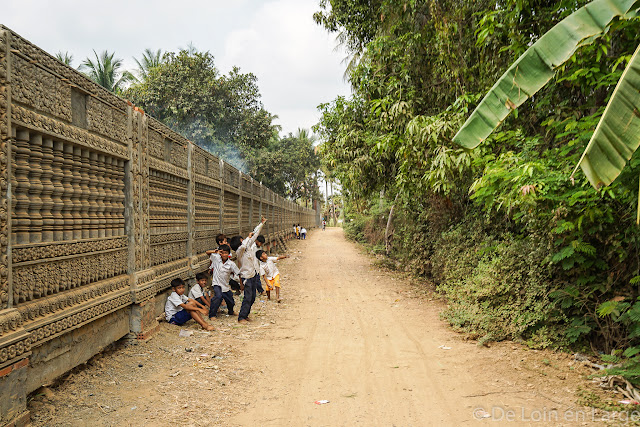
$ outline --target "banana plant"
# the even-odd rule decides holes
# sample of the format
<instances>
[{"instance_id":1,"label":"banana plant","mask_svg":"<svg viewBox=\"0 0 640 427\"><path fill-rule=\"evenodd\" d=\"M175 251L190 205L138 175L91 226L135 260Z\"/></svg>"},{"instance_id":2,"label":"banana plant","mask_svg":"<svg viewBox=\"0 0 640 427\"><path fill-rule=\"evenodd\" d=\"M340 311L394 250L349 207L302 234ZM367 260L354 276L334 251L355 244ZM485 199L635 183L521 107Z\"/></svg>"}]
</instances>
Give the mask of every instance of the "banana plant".
<instances>
[{"instance_id":1,"label":"banana plant","mask_svg":"<svg viewBox=\"0 0 640 427\"><path fill-rule=\"evenodd\" d=\"M502 122L509 114L533 95L554 77L558 68L570 59L577 49L593 42L596 37L604 33L615 18L633 15L640 6L640 0L595 0L579 9L557 24L521 55L501 77L482 100L454 137L453 141L466 148L473 149L486 139Z\"/></svg>"},{"instance_id":2,"label":"banana plant","mask_svg":"<svg viewBox=\"0 0 640 427\"><path fill-rule=\"evenodd\" d=\"M623 73L585 150L572 175L581 167L591 184L596 188L611 184L620 173L640 144L640 45L636 50Z\"/></svg>"},{"instance_id":3,"label":"banana plant","mask_svg":"<svg viewBox=\"0 0 640 427\"><path fill-rule=\"evenodd\" d=\"M595 38L607 31L613 20L617 18L626 19L637 15L640 4L640 0L595 0L579 9L557 24L528 49L503 75L487 94L453 138L454 142L468 149L473 149L485 140L502 122L509 114L533 95L555 76L558 69L573 56L577 49L593 42ZM640 62L639 47L625 69L594 133L571 177L572 180L578 166L582 168L590 183L596 188L608 185L615 180L640 144ZM640 223L640 198L637 217Z\"/></svg>"}]
</instances>

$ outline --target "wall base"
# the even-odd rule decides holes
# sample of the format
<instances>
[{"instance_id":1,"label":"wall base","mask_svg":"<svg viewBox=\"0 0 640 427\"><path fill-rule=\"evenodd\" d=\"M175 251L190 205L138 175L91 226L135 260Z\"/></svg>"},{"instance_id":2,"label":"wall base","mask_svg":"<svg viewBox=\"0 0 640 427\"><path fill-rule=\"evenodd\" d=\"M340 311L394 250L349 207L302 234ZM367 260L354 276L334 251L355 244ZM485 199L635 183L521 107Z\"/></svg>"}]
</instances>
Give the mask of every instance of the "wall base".
<instances>
[{"instance_id":1,"label":"wall base","mask_svg":"<svg viewBox=\"0 0 640 427\"><path fill-rule=\"evenodd\" d=\"M163 313L166 300L170 292L166 291L156 295L148 300L138 304L131 305L130 328L130 333L129 337L144 340L150 338L153 334L159 330L160 325L156 318Z\"/></svg>"},{"instance_id":2,"label":"wall base","mask_svg":"<svg viewBox=\"0 0 640 427\"><path fill-rule=\"evenodd\" d=\"M126 335L129 331L129 318L130 308L127 307L109 314L59 337L32 349L32 355L28 366L26 392L29 393L46 384L75 367L87 361L106 347ZM0 392L0 401L4 396L4 392Z\"/></svg>"},{"instance_id":3,"label":"wall base","mask_svg":"<svg viewBox=\"0 0 640 427\"><path fill-rule=\"evenodd\" d=\"M27 378L27 367L29 363L29 358L18 361L0 370L0 425L9 426L23 426L28 424L30 420L30 415L26 408L27 398L27 390L26 386Z\"/></svg>"}]
</instances>

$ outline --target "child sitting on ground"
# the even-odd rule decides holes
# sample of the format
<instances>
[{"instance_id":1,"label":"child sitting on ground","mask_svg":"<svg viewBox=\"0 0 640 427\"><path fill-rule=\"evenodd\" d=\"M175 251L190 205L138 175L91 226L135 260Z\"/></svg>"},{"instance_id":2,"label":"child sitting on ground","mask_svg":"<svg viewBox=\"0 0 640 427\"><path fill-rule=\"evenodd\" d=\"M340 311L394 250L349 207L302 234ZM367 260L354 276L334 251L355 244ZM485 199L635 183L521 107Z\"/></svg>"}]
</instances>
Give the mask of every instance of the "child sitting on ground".
<instances>
[{"instance_id":1,"label":"child sitting on ground","mask_svg":"<svg viewBox=\"0 0 640 427\"><path fill-rule=\"evenodd\" d=\"M260 272L264 279L267 287L266 293L269 300L270 300L270 291L275 288L277 301L279 303L281 302L280 293L280 278L279 271L275 263L279 260L288 258L288 255L273 257L268 257L267 253L261 250L256 252L256 257L261 261Z\"/></svg>"},{"instance_id":2,"label":"child sitting on ground","mask_svg":"<svg viewBox=\"0 0 640 427\"><path fill-rule=\"evenodd\" d=\"M188 297L195 300L199 303L206 308L210 307L211 294L207 287L207 277L206 273L202 272L196 274L196 279L197 283L191 288L189 292Z\"/></svg>"},{"instance_id":3,"label":"child sitting on ground","mask_svg":"<svg viewBox=\"0 0 640 427\"><path fill-rule=\"evenodd\" d=\"M189 320L193 318L202 328L208 331L214 330L213 326L206 323L203 319L202 315L207 313L206 308L196 301L184 295L186 285L182 279L178 278L172 280L171 285L173 291L167 300L165 307L165 315L168 322L180 326L184 324Z\"/></svg>"}]
</instances>

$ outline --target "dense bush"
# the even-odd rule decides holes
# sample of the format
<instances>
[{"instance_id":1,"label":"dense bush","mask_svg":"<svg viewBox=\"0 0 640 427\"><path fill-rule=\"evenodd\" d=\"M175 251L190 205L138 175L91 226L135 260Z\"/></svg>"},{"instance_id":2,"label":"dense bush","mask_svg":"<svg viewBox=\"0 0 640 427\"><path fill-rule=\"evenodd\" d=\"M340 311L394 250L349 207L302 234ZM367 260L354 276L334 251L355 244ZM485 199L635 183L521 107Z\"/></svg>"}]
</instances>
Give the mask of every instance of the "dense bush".
<instances>
[{"instance_id":1,"label":"dense bush","mask_svg":"<svg viewBox=\"0 0 640 427\"><path fill-rule=\"evenodd\" d=\"M491 136L473 150L462 149L451 140L480 98L519 55L555 24L587 2L582 0L533 1L529 0L457 0L449 2L414 1L401 3L383 0L374 4L380 21L366 21L367 39L351 27L364 25L343 12L359 0L334 0L323 3L323 23L334 22L329 31L341 31L349 46L366 46L362 60L348 72L355 93L322 106L322 119L317 129L325 141L321 150L324 164L341 183L349 215L356 215L357 238L379 246L383 220L393 202L396 206L392 255L404 268L433 282L450 304L443 315L456 327L484 340L521 339L536 347L570 346L594 349L624 359L628 374L640 370L640 331L640 229L635 224L640 156L637 152L613 185L596 191L581 172L572 175L616 84L640 41L640 16L615 20L605 33L591 39L592 43L579 49L542 91L514 111ZM377 212L380 193L386 194L383 212Z\"/></svg>"}]
</instances>

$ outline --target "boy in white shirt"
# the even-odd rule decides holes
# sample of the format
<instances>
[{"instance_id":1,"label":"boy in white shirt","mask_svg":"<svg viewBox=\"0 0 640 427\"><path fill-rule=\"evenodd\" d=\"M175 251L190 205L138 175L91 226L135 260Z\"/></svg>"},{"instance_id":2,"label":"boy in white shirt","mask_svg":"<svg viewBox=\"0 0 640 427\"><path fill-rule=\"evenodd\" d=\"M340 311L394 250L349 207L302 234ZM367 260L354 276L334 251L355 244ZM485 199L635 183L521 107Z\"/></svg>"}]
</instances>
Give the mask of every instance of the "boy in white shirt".
<instances>
[{"instance_id":1,"label":"boy in white shirt","mask_svg":"<svg viewBox=\"0 0 640 427\"><path fill-rule=\"evenodd\" d=\"M261 250L258 250L255 257L261 261L260 274L264 277L267 288L267 296L270 301L270 291L275 288L277 301L279 303L281 302L280 293L280 276L279 271L275 263L279 260L288 258L288 255L273 257L268 257L267 253Z\"/></svg>"},{"instance_id":2,"label":"boy in white shirt","mask_svg":"<svg viewBox=\"0 0 640 427\"><path fill-rule=\"evenodd\" d=\"M188 297L191 299L195 300L206 308L210 307L211 294L206 285L207 281L207 275L202 272L196 274L196 279L197 283L190 289Z\"/></svg>"},{"instance_id":3,"label":"boy in white shirt","mask_svg":"<svg viewBox=\"0 0 640 427\"><path fill-rule=\"evenodd\" d=\"M191 299L184 295L186 286L182 279L177 278L172 280L171 285L173 291L166 301L165 308L165 315L168 322L180 326L184 324L189 320L193 318L202 328L208 331L214 330L213 326L206 323L203 319L202 314L206 314L207 310L195 300Z\"/></svg>"},{"instance_id":4,"label":"boy in white shirt","mask_svg":"<svg viewBox=\"0 0 640 427\"><path fill-rule=\"evenodd\" d=\"M229 241L229 246L236 252L237 260L240 265L240 275L244 282L241 286L241 290L244 290L244 296L238 318L238 323L244 323L249 321L248 317L250 313L251 307L255 300L256 296L256 288L260 281L259 273L256 271L253 259L255 259L255 253L251 253L251 247L256 240L264 224L267 220L263 217L260 223L256 227L253 232L249 234L248 238L244 239L240 236L234 236Z\"/></svg>"},{"instance_id":5,"label":"boy in white shirt","mask_svg":"<svg viewBox=\"0 0 640 427\"><path fill-rule=\"evenodd\" d=\"M209 318L216 317L223 298L227 306L229 315L234 315L233 309L235 304L233 293L229 285L229 280L232 275L238 275L240 271L234 262L229 259L230 249L229 245L223 244L218 249L206 252L210 255L211 264L212 284L214 293L209 310Z\"/></svg>"},{"instance_id":6,"label":"boy in white shirt","mask_svg":"<svg viewBox=\"0 0 640 427\"><path fill-rule=\"evenodd\" d=\"M262 247L266 241L265 237L262 235L258 235L254 243L251 248L251 253L255 254L258 250L262 249ZM260 295L264 295L264 290L262 286L262 282L258 281L256 285L256 293ZM254 265L255 270L258 272L260 271L260 266L259 262L256 258L252 258Z\"/></svg>"},{"instance_id":7,"label":"boy in white shirt","mask_svg":"<svg viewBox=\"0 0 640 427\"><path fill-rule=\"evenodd\" d=\"M302 227L300 232L303 240L307 238L306 237L307 232L306 228Z\"/></svg>"}]
</instances>

